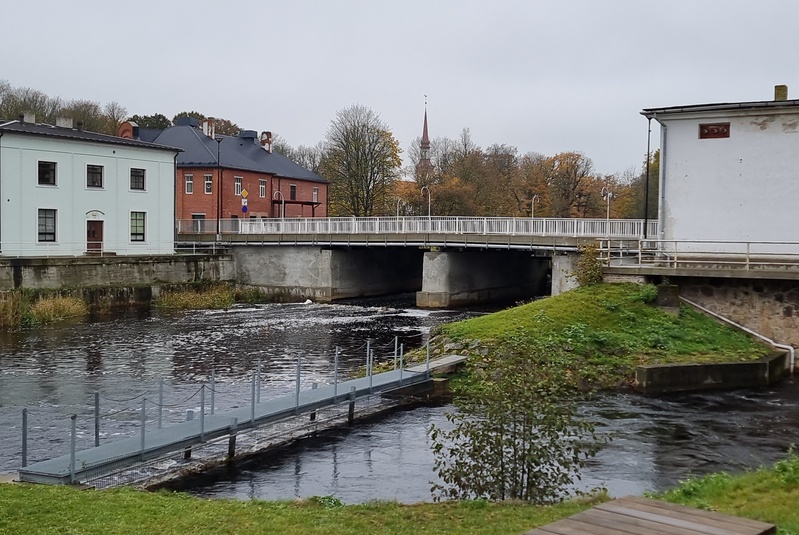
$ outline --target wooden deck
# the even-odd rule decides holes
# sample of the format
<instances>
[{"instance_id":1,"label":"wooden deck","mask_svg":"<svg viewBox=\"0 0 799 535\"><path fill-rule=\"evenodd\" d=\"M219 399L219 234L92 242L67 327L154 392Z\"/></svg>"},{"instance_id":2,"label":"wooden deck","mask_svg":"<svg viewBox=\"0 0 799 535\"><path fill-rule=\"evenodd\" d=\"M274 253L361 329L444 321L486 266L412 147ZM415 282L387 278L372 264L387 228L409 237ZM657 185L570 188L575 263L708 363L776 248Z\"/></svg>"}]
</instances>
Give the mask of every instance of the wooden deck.
<instances>
[{"instance_id":1,"label":"wooden deck","mask_svg":"<svg viewBox=\"0 0 799 535\"><path fill-rule=\"evenodd\" d=\"M776 526L761 522L638 497L629 496L608 502L563 520L529 531L524 535L609 535L613 534L658 535L698 535L702 534L719 535L761 535L776 533Z\"/></svg>"}]
</instances>

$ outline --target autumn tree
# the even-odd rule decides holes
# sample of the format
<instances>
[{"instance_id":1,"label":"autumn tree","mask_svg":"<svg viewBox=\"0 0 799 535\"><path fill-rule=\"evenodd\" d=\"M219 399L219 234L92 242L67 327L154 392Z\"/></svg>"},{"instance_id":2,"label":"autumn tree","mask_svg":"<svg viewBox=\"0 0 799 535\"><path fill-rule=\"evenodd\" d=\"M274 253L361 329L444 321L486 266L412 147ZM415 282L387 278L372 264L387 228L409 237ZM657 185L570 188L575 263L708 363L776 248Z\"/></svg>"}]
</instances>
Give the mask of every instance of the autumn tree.
<instances>
[{"instance_id":1,"label":"autumn tree","mask_svg":"<svg viewBox=\"0 0 799 535\"><path fill-rule=\"evenodd\" d=\"M399 144L388 127L373 110L361 105L354 105L337 112L328 129L325 141L325 156L321 164L321 172L330 182L330 212L336 215L369 216L374 215L375 211L386 204L386 199L392 191L391 187L398 176L401 165Z\"/></svg>"},{"instance_id":2,"label":"autumn tree","mask_svg":"<svg viewBox=\"0 0 799 535\"><path fill-rule=\"evenodd\" d=\"M593 164L591 160L578 152L564 152L551 157L546 163L546 182L549 189L552 202L553 217L572 217L579 214L581 207L585 205L588 192L586 186L593 172Z\"/></svg>"},{"instance_id":3,"label":"autumn tree","mask_svg":"<svg viewBox=\"0 0 799 535\"><path fill-rule=\"evenodd\" d=\"M167 117L159 113L151 115L134 115L129 118L129 120L136 123L139 127L153 129L165 129L172 125L172 123Z\"/></svg>"},{"instance_id":4,"label":"autumn tree","mask_svg":"<svg viewBox=\"0 0 799 535\"><path fill-rule=\"evenodd\" d=\"M213 117L214 123L214 130L216 134L235 136L239 134L240 128L237 124L227 119L215 117ZM200 124L211 118L197 111L184 111L177 114L173 117L172 124L174 124L178 118L187 117L196 118Z\"/></svg>"}]
</instances>

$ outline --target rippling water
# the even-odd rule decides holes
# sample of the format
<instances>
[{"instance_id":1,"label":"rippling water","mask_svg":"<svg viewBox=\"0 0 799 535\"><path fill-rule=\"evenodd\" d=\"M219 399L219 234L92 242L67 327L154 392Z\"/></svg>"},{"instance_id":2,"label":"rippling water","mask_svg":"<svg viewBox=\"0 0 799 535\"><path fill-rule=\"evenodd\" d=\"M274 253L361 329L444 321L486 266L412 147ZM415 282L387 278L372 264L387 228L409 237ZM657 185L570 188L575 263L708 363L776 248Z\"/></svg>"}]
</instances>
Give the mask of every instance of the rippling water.
<instances>
[{"instance_id":1,"label":"rippling water","mask_svg":"<svg viewBox=\"0 0 799 535\"><path fill-rule=\"evenodd\" d=\"M93 392L101 392L101 441L138 434L142 392L150 400L157 400L160 379L164 380L165 421L182 421L187 409L199 410L198 386L217 370L216 406L221 410L248 404L251 372L261 358L264 372L262 398L292 393L297 353L303 353L303 386L332 379L334 347L342 347L341 368L350 373L365 364L366 338L371 338L378 358L393 358L394 336L407 347L421 347L432 325L461 318L472 313L420 311L396 302L372 301L370 307L357 304L241 306L228 310L145 315L91 323L74 323L0 335L0 473L17 469L21 458L21 408L29 410L29 462L68 453L70 413L78 413L78 448L93 445ZM658 398L624 394L601 396L582 407L613 439L585 471L579 488L606 486L616 495L668 488L689 475L721 470L735 471L777 460L799 436L799 387L790 379L771 389L685 395ZM191 492L202 496L281 499L333 494L349 504L382 498L411 502L431 500L432 460L426 430L433 423L442 426L448 406L399 411L384 418L303 441L293 447L190 481ZM148 406L148 427L155 426L156 410Z\"/></svg>"}]
</instances>

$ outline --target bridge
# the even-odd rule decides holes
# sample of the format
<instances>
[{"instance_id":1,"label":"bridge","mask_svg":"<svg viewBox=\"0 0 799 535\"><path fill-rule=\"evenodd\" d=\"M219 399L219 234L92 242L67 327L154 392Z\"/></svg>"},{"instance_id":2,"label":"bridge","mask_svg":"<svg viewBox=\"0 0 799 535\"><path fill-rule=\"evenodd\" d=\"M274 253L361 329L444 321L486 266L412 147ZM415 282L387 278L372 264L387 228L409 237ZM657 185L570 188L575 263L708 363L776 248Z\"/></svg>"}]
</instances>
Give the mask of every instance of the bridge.
<instances>
[{"instance_id":1,"label":"bridge","mask_svg":"<svg viewBox=\"0 0 799 535\"><path fill-rule=\"evenodd\" d=\"M558 218L438 217L363 217L271 219L177 220L178 239L183 250L202 250L222 244L232 252L238 281L264 289L279 298L324 301L361 296L416 292L417 306L429 308L449 307L489 301L525 299L550 292L558 293L574 285L569 279L580 243L609 240L617 250L634 251L640 239L657 235L657 221L638 220Z\"/></svg>"}]
</instances>

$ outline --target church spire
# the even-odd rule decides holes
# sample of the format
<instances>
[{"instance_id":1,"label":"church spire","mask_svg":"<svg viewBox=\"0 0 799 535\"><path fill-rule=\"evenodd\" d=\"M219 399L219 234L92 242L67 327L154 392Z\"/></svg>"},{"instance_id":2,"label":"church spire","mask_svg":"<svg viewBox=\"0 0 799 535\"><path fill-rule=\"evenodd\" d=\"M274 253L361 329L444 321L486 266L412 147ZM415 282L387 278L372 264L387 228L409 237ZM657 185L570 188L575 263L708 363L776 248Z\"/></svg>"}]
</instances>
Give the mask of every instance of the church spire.
<instances>
[{"instance_id":1,"label":"church spire","mask_svg":"<svg viewBox=\"0 0 799 535\"><path fill-rule=\"evenodd\" d=\"M427 102L427 95L425 95L425 108L424 115L423 132L420 145L420 160L416 167L417 175L417 179L420 178L426 179L426 176L432 171L433 167L430 157L430 152L431 146L428 133Z\"/></svg>"}]
</instances>

